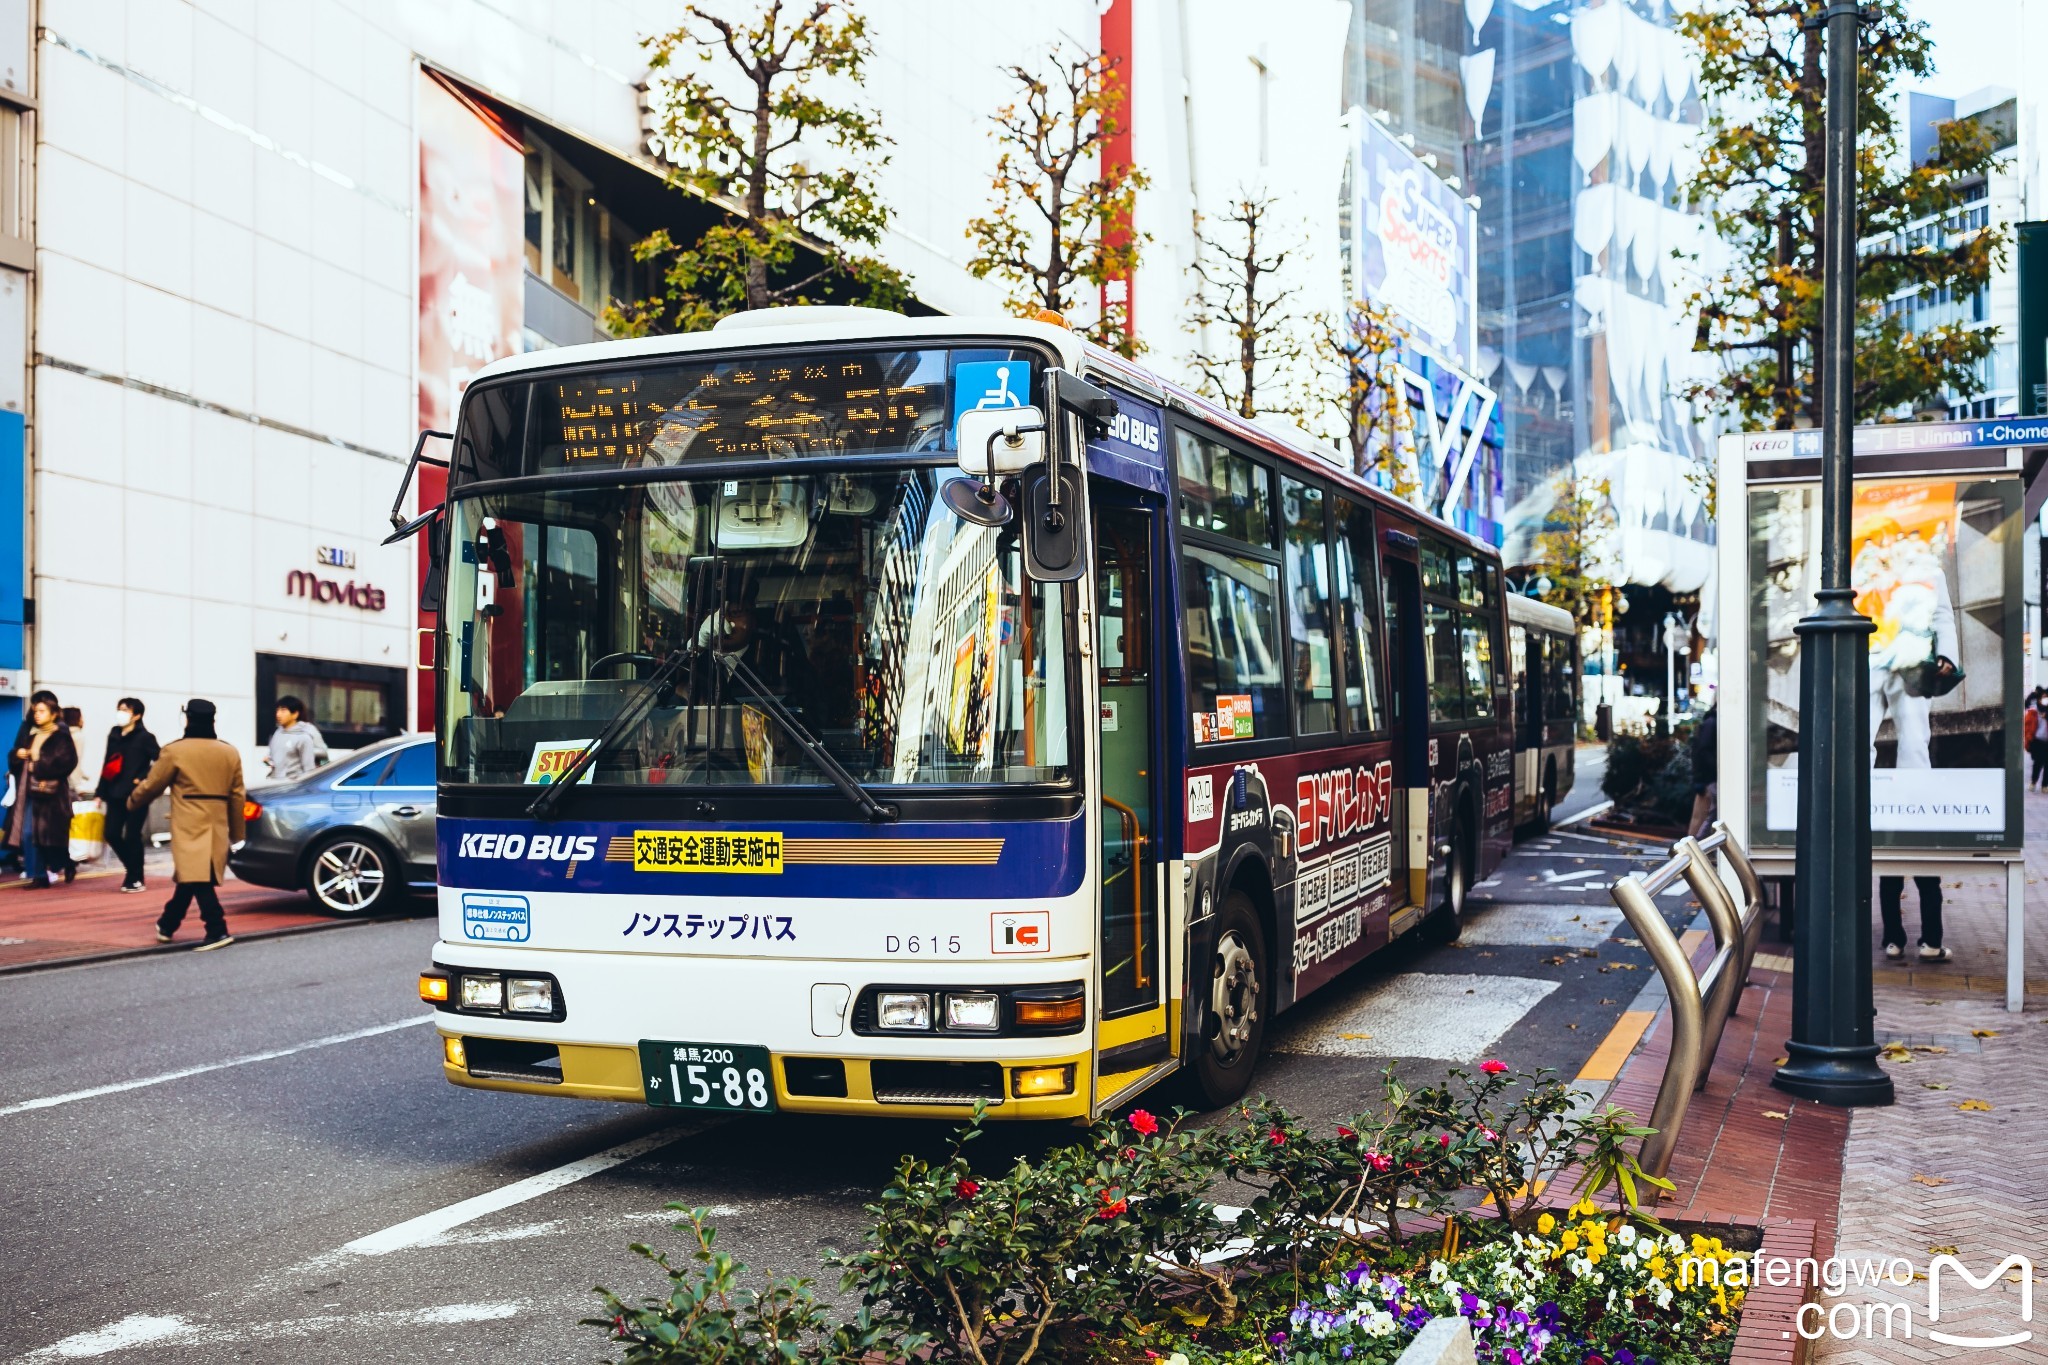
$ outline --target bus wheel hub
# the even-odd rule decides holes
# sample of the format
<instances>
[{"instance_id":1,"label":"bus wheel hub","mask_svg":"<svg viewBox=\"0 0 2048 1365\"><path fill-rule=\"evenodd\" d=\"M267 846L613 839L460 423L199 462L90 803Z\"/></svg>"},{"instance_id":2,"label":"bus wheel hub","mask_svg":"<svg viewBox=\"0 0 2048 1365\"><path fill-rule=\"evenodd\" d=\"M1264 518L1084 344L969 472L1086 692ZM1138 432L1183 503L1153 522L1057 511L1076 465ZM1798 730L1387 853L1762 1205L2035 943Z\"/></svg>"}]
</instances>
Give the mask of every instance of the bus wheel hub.
<instances>
[{"instance_id":1,"label":"bus wheel hub","mask_svg":"<svg viewBox=\"0 0 2048 1365\"><path fill-rule=\"evenodd\" d=\"M1238 935L1232 931L1218 945L1214 965L1211 1002L1211 1011L1216 1030L1212 1046L1217 1057L1226 1063L1234 1060L1249 1044L1258 1015L1258 986L1254 959Z\"/></svg>"}]
</instances>

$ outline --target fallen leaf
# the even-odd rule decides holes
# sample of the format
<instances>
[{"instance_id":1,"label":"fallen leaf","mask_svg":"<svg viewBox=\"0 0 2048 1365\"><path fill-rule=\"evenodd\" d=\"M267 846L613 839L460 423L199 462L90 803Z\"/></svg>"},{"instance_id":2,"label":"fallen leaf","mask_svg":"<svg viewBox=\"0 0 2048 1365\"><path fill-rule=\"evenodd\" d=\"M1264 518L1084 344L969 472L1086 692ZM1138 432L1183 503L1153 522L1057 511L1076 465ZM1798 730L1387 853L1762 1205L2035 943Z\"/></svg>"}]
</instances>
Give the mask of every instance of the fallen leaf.
<instances>
[{"instance_id":1,"label":"fallen leaf","mask_svg":"<svg viewBox=\"0 0 2048 1365\"><path fill-rule=\"evenodd\" d=\"M1972 1029L1972 1036L1978 1038L1987 1038L1999 1036L1998 1030L1982 1029Z\"/></svg>"},{"instance_id":2,"label":"fallen leaf","mask_svg":"<svg viewBox=\"0 0 2048 1365\"><path fill-rule=\"evenodd\" d=\"M1374 1036L1368 1033L1342 1032L1337 1035L1341 1040L1362 1041L1369 1040Z\"/></svg>"},{"instance_id":3,"label":"fallen leaf","mask_svg":"<svg viewBox=\"0 0 2048 1365\"><path fill-rule=\"evenodd\" d=\"M1960 1111L1976 1111L1983 1112L1992 1110L1994 1106L1988 1102L1980 1099L1972 1098L1959 1102L1954 1106Z\"/></svg>"},{"instance_id":4,"label":"fallen leaf","mask_svg":"<svg viewBox=\"0 0 2048 1365\"><path fill-rule=\"evenodd\" d=\"M1616 1004L1618 1001L1611 998L1602 998L1599 1002L1600 1005L1607 1006Z\"/></svg>"},{"instance_id":5,"label":"fallen leaf","mask_svg":"<svg viewBox=\"0 0 2048 1365\"><path fill-rule=\"evenodd\" d=\"M1482 950L1476 953L1476 956L1481 957L1491 957L1495 955L1492 951Z\"/></svg>"},{"instance_id":6,"label":"fallen leaf","mask_svg":"<svg viewBox=\"0 0 2048 1365\"><path fill-rule=\"evenodd\" d=\"M1917 1052L1940 1055L1949 1053L1949 1049L1943 1046L1933 1045L1914 1045L1913 1050Z\"/></svg>"},{"instance_id":7,"label":"fallen leaf","mask_svg":"<svg viewBox=\"0 0 2048 1365\"><path fill-rule=\"evenodd\" d=\"M1641 942L1638 938L1629 937L1617 939L1616 942L1622 946L1640 948L1643 946Z\"/></svg>"},{"instance_id":8,"label":"fallen leaf","mask_svg":"<svg viewBox=\"0 0 2048 1365\"><path fill-rule=\"evenodd\" d=\"M1783 1111L1767 1110L1762 1112L1762 1117L1775 1120L1783 1120L1788 1118L1788 1114Z\"/></svg>"},{"instance_id":9,"label":"fallen leaf","mask_svg":"<svg viewBox=\"0 0 2048 1365\"><path fill-rule=\"evenodd\" d=\"M1774 1060L1773 1067L1783 1067L1789 1064L1789 1056L1780 1056Z\"/></svg>"},{"instance_id":10,"label":"fallen leaf","mask_svg":"<svg viewBox=\"0 0 2048 1365\"><path fill-rule=\"evenodd\" d=\"M1919 1002L1925 1006L1938 1006L1942 1004L1940 1000L1929 999Z\"/></svg>"},{"instance_id":11,"label":"fallen leaf","mask_svg":"<svg viewBox=\"0 0 2048 1365\"><path fill-rule=\"evenodd\" d=\"M1916 1174L1911 1177L1912 1182L1931 1187L1937 1187L1950 1183L1949 1178L1920 1174Z\"/></svg>"},{"instance_id":12,"label":"fallen leaf","mask_svg":"<svg viewBox=\"0 0 2048 1365\"><path fill-rule=\"evenodd\" d=\"M1893 1042L1885 1045L1879 1050L1879 1056L1885 1060L1897 1062L1909 1062L1913 1060L1910 1049L1902 1043Z\"/></svg>"},{"instance_id":13,"label":"fallen leaf","mask_svg":"<svg viewBox=\"0 0 2048 1365\"><path fill-rule=\"evenodd\" d=\"M1954 1245L1929 1246L1928 1251L1930 1255L1948 1255L1953 1256L1958 1254L1958 1247Z\"/></svg>"},{"instance_id":14,"label":"fallen leaf","mask_svg":"<svg viewBox=\"0 0 2048 1365\"><path fill-rule=\"evenodd\" d=\"M1935 1090L1939 1091L1951 1088L1950 1083L1936 1082L1923 1082L1923 1087L1931 1090Z\"/></svg>"},{"instance_id":15,"label":"fallen leaf","mask_svg":"<svg viewBox=\"0 0 2048 1365\"><path fill-rule=\"evenodd\" d=\"M1543 959L1544 964L1554 966L1561 965L1565 962L1565 958L1561 956L1552 956Z\"/></svg>"},{"instance_id":16,"label":"fallen leaf","mask_svg":"<svg viewBox=\"0 0 2048 1365\"><path fill-rule=\"evenodd\" d=\"M1582 948L1578 950L1578 956L1596 959L1599 955L1596 949L1590 948Z\"/></svg>"},{"instance_id":17,"label":"fallen leaf","mask_svg":"<svg viewBox=\"0 0 2048 1365\"><path fill-rule=\"evenodd\" d=\"M1634 971L1639 970L1639 964L1621 962L1611 964L1614 968L1619 970Z\"/></svg>"}]
</instances>

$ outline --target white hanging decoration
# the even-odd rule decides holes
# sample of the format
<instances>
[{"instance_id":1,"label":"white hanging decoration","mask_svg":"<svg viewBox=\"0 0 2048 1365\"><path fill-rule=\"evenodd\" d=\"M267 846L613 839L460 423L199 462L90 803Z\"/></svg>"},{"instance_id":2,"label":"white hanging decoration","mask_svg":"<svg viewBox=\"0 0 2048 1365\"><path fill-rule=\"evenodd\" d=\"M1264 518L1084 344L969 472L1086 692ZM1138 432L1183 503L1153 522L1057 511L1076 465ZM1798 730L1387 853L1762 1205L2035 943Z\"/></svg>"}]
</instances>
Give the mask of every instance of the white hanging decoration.
<instances>
[{"instance_id":1,"label":"white hanging decoration","mask_svg":"<svg viewBox=\"0 0 2048 1365\"><path fill-rule=\"evenodd\" d=\"M1472 31L1472 40L1476 43L1480 33L1491 14L1493 7L1493 0L1464 0L1464 12Z\"/></svg>"},{"instance_id":2,"label":"white hanging decoration","mask_svg":"<svg viewBox=\"0 0 2048 1365\"><path fill-rule=\"evenodd\" d=\"M1604 183L1582 189L1575 198L1573 232L1575 244L1588 255L1596 257L1607 248L1614 235L1616 186Z\"/></svg>"},{"instance_id":3,"label":"white hanging decoration","mask_svg":"<svg viewBox=\"0 0 2048 1365\"><path fill-rule=\"evenodd\" d=\"M1687 40L1677 31L1666 31L1662 56L1663 91L1675 110L1681 105L1692 86L1694 74L1692 56Z\"/></svg>"},{"instance_id":4,"label":"white hanging decoration","mask_svg":"<svg viewBox=\"0 0 2048 1365\"><path fill-rule=\"evenodd\" d=\"M1618 3L1610 3L1597 8L1580 10L1573 14L1571 22L1571 40L1574 53L1581 66L1588 74L1597 78L1607 71L1614 59L1622 9Z\"/></svg>"},{"instance_id":5,"label":"white hanging decoration","mask_svg":"<svg viewBox=\"0 0 2048 1365\"><path fill-rule=\"evenodd\" d=\"M1575 101L1573 127L1573 158L1581 171L1590 174L1607 156L1614 142L1619 95L1609 93L1582 96Z\"/></svg>"},{"instance_id":6,"label":"white hanging decoration","mask_svg":"<svg viewBox=\"0 0 2048 1365\"><path fill-rule=\"evenodd\" d=\"M1476 130L1483 124L1483 114L1490 97L1495 65L1495 50L1490 48L1460 58L1459 62L1467 108Z\"/></svg>"},{"instance_id":7,"label":"white hanging decoration","mask_svg":"<svg viewBox=\"0 0 2048 1365\"><path fill-rule=\"evenodd\" d=\"M1529 387L1539 370L1537 365L1517 361L1511 358L1505 361L1509 374L1521 396L1526 400Z\"/></svg>"}]
</instances>

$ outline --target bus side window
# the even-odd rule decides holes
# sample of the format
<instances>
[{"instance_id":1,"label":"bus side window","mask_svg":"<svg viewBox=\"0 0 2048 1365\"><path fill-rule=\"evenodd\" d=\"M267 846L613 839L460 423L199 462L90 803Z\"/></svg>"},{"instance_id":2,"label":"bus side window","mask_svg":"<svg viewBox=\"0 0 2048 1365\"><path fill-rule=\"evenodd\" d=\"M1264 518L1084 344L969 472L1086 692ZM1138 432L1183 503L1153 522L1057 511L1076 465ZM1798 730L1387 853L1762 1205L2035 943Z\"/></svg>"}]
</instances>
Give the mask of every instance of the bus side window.
<instances>
[{"instance_id":1,"label":"bus side window","mask_svg":"<svg viewBox=\"0 0 2048 1365\"><path fill-rule=\"evenodd\" d=\"M1327 498L1322 490L1285 478L1281 481L1292 686L1294 692L1297 734L1329 733L1337 729L1330 622L1331 581L1327 542Z\"/></svg>"},{"instance_id":2,"label":"bus side window","mask_svg":"<svg viewBox=\"0 0 2048 1365\"><path fill-rule=\"evenodd\" d=\"M1335 590L1340 608L1339 633L1345 689L1344 708L1347 729L1353 733L1373 733L1385 726L1381 672L1374 623L1380 612L1375 586L1373 520L1368 508L1340 498L1336 539ZM1387 625L1391 635L1394 619L1389 615Z\"/></svg>"}]
</instances>

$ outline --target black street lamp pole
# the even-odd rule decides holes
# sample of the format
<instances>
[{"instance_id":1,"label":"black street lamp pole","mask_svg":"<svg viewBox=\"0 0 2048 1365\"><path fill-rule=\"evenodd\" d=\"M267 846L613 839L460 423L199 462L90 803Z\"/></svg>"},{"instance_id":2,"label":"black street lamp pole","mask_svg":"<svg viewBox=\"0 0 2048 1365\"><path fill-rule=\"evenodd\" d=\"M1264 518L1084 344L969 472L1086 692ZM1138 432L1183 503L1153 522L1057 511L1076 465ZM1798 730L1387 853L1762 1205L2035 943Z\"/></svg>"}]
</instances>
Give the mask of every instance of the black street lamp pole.
<instances>
[{"instance_id":1,"label":"black street lamp pole","mask_svg":"<svg viewBox=\"0 0 2048 1365\"><path fill-rule=\"evenodd\" d=\"M1871 964L1871 860L1867 667L1871 621L1855 610L1850 582L1856 273L1856 159L1860 13L1857 3L1833 0L1822 15L1827 59L1823 354L1819 358L1823 408L1821 583L1816 610L1795 628L1801 639L1800 743L1795 886L1795 973L1789 1058L1772 1083L1797 1096L1836 1105L1886 1104L1893 1100L1893 1083L1876 1061Z\"/></svg>"}]
</instances>

